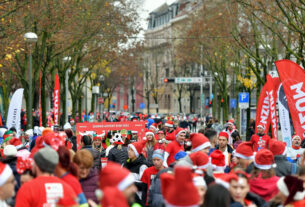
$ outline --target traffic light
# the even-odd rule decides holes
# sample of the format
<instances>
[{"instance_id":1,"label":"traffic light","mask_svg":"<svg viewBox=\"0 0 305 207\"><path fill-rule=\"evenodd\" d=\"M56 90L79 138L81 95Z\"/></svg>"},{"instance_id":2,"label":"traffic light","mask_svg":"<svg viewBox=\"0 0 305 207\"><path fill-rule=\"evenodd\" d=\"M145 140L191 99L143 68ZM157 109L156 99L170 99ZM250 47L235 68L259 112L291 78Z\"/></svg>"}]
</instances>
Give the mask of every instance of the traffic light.
<instances>
[{"instance_id":1,"label":"traffic light","mask_svg":"<svg viewBox=\"0 0 305 207\"><path fill-rule=\"evenodd\" d=\"M164 83L171 83L175 82L175 78L164 78L163 82L164 80Z\"/></svg>"}]
</instances>

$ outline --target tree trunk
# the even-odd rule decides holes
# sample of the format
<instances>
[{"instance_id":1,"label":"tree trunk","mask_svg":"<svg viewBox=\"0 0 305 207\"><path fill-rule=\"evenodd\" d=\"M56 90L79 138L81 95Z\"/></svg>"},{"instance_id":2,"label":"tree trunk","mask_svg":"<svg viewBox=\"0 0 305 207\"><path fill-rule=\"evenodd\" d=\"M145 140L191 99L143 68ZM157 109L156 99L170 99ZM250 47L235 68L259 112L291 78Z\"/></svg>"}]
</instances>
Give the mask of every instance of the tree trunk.
<instances>
[{"instance_id":1,"label":"tree trunk","mask_svg":"<svg viewBox=\"0 0 305 207\"><path fill-rule=\"evenodd\" d=\"M84 96L80 95L79 95L77 99L78 103L78 117L80 123L82 120L82 97Z\"/></svg>"},{"instance_id":2,"label":"tree trunk","mask_svg":"<svg viewBox=\"0 0 305 207\"><path fill-rule=\"evenodd\" d=\"M91 104L91 112L95 113L95 96L97 95L92 93Z\"/></svg>"},{"instance_id":3,"label":"tree trunk","mask_svg":"<svg viewBox=\"0 0 305 207\"><path fill-rule=\"evenodd\" d=\"M46 113L46 90L45 87L46 83L45 79L46 79L45 73L46 75L45 71L42 71L41 78L41 106L42 125L45 126L46 126L47 122Z\"/></svg>"}]
</instances>

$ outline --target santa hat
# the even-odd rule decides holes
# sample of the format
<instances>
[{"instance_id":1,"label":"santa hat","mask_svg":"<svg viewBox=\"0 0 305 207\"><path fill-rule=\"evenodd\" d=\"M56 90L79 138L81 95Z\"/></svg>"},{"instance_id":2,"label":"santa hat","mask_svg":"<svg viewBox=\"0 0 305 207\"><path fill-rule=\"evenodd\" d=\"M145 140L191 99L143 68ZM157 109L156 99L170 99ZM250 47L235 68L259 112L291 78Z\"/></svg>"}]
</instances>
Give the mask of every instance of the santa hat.
<instances>
[{"instance_id":1,"label":"santa hat","mask_svg":"<svg viewBox=\"0 0 305 207\"><path fill-rule=\"evenodd\" d=\"M231 119L226 123L229 125L234 125L234 121Z\"/></svg>"},{"instance_id":2,"label":"santa hat","mask_svg":"<svg viewBox=\"0 0 305 207\"><path fill-rule=\"evenodd\" d=\"M166 205L171 207L176 206L182 207L185 206L197 206L199 202L200 198L199 197L198 191L193 182L192 171L190 168L184 167L176 167L175 170L174 175L166 173L161 174L161 191L165 201Z\"/></svg>"},{"instance_id":3,"label":"santa hat","mask_svg":"<svg viewBox=\"0 0 305 207\"><path fill-rule=\"evenodd\" d=\"M292 141L297 138L301 138L300 137L299 135L293 135L292 137Z\"/></svg>"},{"instance_id":4,"label":"santa hat","mask_svg":"<svg viewBox=\"0 0 305 207\"><path fill-rule=\"evenodd\" d=\"M156 123L152 123L154 124L151 124L149 128L153 128L154 130L158 130L158 127Z\"/></svg>"},{"instance_id":5,"label":"santa hat","mask_svg":"<svg viewBox=\"0 0 305 207\"><path fill-rule=\"evenodd\" d=\"M10 144L15 146L17 150L23 147L23 145L20 139L18 138L14 138L16 137L12 138L9 142Z\"/></svg>"},{"instance_id":6,"label":"santa hat","mask_svg":"<svg viewBox=\"0 0 305 207\"><path fill-rule=\"evenodd\" d=\"M116 187L106 187L102 192L103 194L101 203L103 207L129 207L128 202L126 198L122 192Z\"/></svg>"},{"instance_id":7,"label":"santa hat","mask_svg":"<svg viewBox=\"0 0 305 207\"><path fill-rule=\"evenodd\" d=\"M234 156L237 157L248 160L253 159L253 155L254 153L253 148L253 144L250 142L244 142L240 144L239 144L234 153Z\"/></svg>"},{"instance_id":8,"label":"santa hat","mask_svg":"<svg viewBox=\"0 0 305 207\"><path fill-rule=\"evenodd\" d=\"M200 151L208 147L211 147L211 145L208 138L203 135L204 134L198 133L192 133L190 136L190 138L192 142L192 152L195 152Z\"/></svg>"},{"instance_id":9,"label":"santa hat","mask_svg":"<svg viewBox=\"0 0 305 207\"><path fill-rule=\"evenodd\" d=\"M182 128L177 128L175 132L177 138L181 133L186 133L186 130Z\"/></svg>"},{"instance_id":10,"label":"santa hat","mask_svg":"<svg viewBox=\"0 0 305 207\"><path fill-rule=\"evenodd\" d=\"M145 134L145 138L147 135L151 135L154 136L155 135L153 131L151 130L147 130Z\"/></svg>"},{"instance_id":11,"label":"santa hat","mask_svg":"<svg viewBox=\"0 0 305 207\"><path fill-rule=\"evenodd\" d=\"M174 141L176 139L175 132L171 133L167 133L165 139L169 141Z\"/></svg>"},{"instance_id":12,"label":"santa hat","mask_svg":"<svg viewBox=\"0 0 305 207\"><path fill-rule=\"evenodd\" d=\"M290 202L295 201L303 200L305 196L305 193L303 185L303 181L294 176L288 175L284 177L282 177L280 178L277 183L277 187L280 192L284 194L287 198L284 204L285 206L290 203Z\"/></svg>"},{"instance_id":13,"label":"santa hat","mask_svg":"<svg viewBox=\"0 0 305 207\"><path fill-rule=\"evenodd\" d=\"M272 152L270 150L266 149L261 149L256 153L254 161L254 165L258 168L262 170L268 170L272 168L276 167L276 165L274 161L274 157Z\"/></svg>"},{"instance_id":14,"label":"santa hat","mask_svg":"<svg viewBox=\"0 0 305 207\"><path fill-rule=\"evenodd\" d=\"M274 157L276 155L286 155L287 151L286 147L286 143L284 143L284 142L271 139L269 145L269 150L273 153Z\"/></svg>"},{"instance_id":15,"label":"santa hat","mask_svg":"<svg viewBox=\"0 0 305 207\"><path fill-rule=\"evenodd\" d=\"M4 185L13 173L10 167L8 167L10 166L1 162L0 163L0 187Z\"/></svg>"},{"instance_id":16,"label":"santa hat","mask_svg":"<svg viewBox=\"0 0 305 207\"><path fill-rule=\"evenodd\" d=\"M229 134L227 132L223 132L223 131L219 133L218 137L222 137L221 136L226 138L227 140L229 138Z\"/></svg>"},{"instance_id":17,"label":"santa hat","mask_svg":"<svg viewBox=\"0 0 305 207\"><path fill-rule=\"evenodd\" d=\"M116 187L121 191L125 190L128 187L135 182L135 178L134 177L130 172L130 171L125 168L122 168L119 164L109 161L108 161L106 166L101 170L100 177L100 187L102 190L107 187Z\"/></svg>"},{"instance_id":18,"label":"santa hat","mask_svg":"<svg viewBox=\"0 0 305 207\"><path fill-rule=\"evenodd\" d=\"M260 122L257 126L258 129L259 127L263 129L264 131L265 129L265 124L261 123Z\"/></svg>"},{"instance_id":19,"label":"santa hat","mask_svg":"<svg viewBox=\"0 0 305 207\"><path fill-rule=\"evenodd\" d=\"M213 170L218 171L223 171L225 167L225 157L223 153L219 150L215 150L210 154L211 162L214 166L215 164L215 169Z\"/></svg>"},{"instance_id":20,"label":"santa hat","mask_svg":"<svg viewBox=\"0 0 305 207\"><path fill-rule=\"evenodd\" d=\"M139 141L141 142L135 142L128 145L128 148L130 148L135 152L135 156L138 157L141 153L144 147L145 143L144 141Z\"/></svg>"},{"instance_id":21,"label":"santa hat","mask_svg":"<svg viewBox=\"0 0 305 207\"><path fill-rule=\"evenodd\" d=\"M221 185L228 189L230 185L230 182L233 180L238 180L238 176L234 173L214 173L213 176L215 179L215 181L216 183Z\"/></svg>"},{"instance_id":22,"label":"santa hat","mask_svg":"<svg viewBox=\"0 0 305 207\"><path fill-rule=\"evenodd\" d=\"M30 137L34 136L33 135L33 129L29 129L25 131L25 134L29 136Z\"/></svg>"},{"instance_id":23,"label":"santa hat","mask_svg":"<svg viewBox=\"0 0 305 207\"><path fill-rule=\"evenodd\" d=\"M193 163L193 165L197 166L197 168L202 169L207 169L209 165L209 158L207 154L203 152L199 151L197 152L191 153L189 156Z\"/></svg>"},{"instance_id":24,"label":"santa hat","mask_svg":"<svg viewBox=\"0 0 305 207\"><path fill-rule=\"evenodd\" d=\"M174 127L174 123L172 121L168 120L165 124L164 126L167 127L173 128Z\"/></svg>"},{"instance_id":25,"label":"santa hat","mask_svg":"<svg viewBox=\"0 0 305 207\"><path fill-rule=\"evenodd\" d=\"M195 186L204 186L202 187L207 188L207 186L205 180L204 180L202 175L194 174L193 175L193 182Z\"/></svg>"},{"instance_id":26,"label":"santa hat","mask_svg":"<svg viewBox=\"0 0 305 207\"><path fill-rule=\"evenodd\" d=\"M98 140L102 140L102 137L98 136L94 136L96 137L93 137L93 141Z\"/></svg>"}]
</instances>

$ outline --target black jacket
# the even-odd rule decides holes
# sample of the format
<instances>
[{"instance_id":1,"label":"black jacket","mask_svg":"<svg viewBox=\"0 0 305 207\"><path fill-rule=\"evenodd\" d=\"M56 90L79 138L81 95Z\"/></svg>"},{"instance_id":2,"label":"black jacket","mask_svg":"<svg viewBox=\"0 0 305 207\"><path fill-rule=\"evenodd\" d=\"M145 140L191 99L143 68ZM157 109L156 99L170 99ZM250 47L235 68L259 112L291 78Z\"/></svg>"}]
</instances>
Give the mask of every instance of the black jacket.
<instances>
[{"instance_id":1,"label":"black jacket","mask_svg":"<svg viewBox=\"0 0 305 207\"><path fill-rule=\"evenodd\" d=\"M135 201L143 206L145 206L146 199L147 193L147 185L141 182L140 180L146 166L147 169L148 164L143 154L141 154L133 161L132 162L129 158L123 165L123 167L124 167L130 170L130 171L134 176L136 180L135 184L138 189L139 190L137 191L142 193L137 193Z\"/></svg>"},{"instance_id":2,"label":"black jacket","mask_svg":"<svg viewBox=\"0 0 305 207\"><path fill-rule=\"evenodd\" d=\"M228 143L227 145L227 149L228 153L231 153L232 154L234 150ZM214 148L219 149L219 145L215 145L217 146Z\"/></svg>"},{"instance_id":3,"label":"black jacket","mask_svg":"<svg viewBox=\"0 0 305 207\"><path fill-rule=\"evenodd\" d=\"M99 151L93 148L92 147L91 145L87 145L85 146L81 149L86 149L90 151L94 159L94 165L93 167L99 170L101 167L101 155Z\"/></svg>"},{"instance_id":4,"label":"black jacket","mask_svg":"<svg viewBox=\"0 0 305 207\"><path fill-rule=\"evenodd\" d=\"M122 145L122 149L118 149L118 146L114 146L109 152L108 156L108 160L111 161L121 164L121 165L125 163L128 158L128 154L127 147L123 146Z\"/></svg>"},{"instance_id":5,"label":"black jacket","mask_svg":"<svg viewBox=\"0 0 305 207\"><path fill-rule=\"evenodd\" d=\"M276 176L280 177L293 174L292 172L292 168L294 167L296 168L298 167L296 166L292 166L297 164L293 163L290 163L286 158L284 155L275 155L274 158L274 160L276 164L277 165L275 169L276 175ZM297 168L295 173L298 171Z\"/></svg>"},{"instance_id":6,"label":"black jacket","mask_svg":"<svg viewBox=\"0 0 305 207\"><path fill-rule=\"evenodd\" d=\"M249 192L246 196L246 199L252 202L258 207L269 207L269 205L264 199L257 195L253 193ZM242 207L243 205L238 202L234 202L232 198L231 201L230 207Z\"/></svg>"}]
</instances>

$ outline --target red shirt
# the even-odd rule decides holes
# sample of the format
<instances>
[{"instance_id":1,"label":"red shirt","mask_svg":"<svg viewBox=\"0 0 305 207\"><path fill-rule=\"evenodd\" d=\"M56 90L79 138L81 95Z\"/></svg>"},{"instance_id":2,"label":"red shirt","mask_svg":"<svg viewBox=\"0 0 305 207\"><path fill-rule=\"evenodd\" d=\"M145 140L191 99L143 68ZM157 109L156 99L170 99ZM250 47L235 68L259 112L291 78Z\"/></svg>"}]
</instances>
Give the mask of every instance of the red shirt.
<instances>
[{"instance_id":1,"label":"red shirt","mask_svg":"<svg viewBox=\"0 0 305 207\"><path fill-rule=\"evenodd\" d=\"M166 135L165 139L171 141L177 140L176 139L176 135L174 130L173 132L169 133L168 131L166 134Z\"/></svg>"},{"instance_id":2,"label":"red shirt","mask_svg":"<svg viewBox=\"0 0 305 207\"><path fill-rule=\"evenodd\" d=\"M77 196L71 187L65 182L59 178L52 176L40 176L22 185L17 194L15 207L20 207L49 207L54 206L59 203L64 206L69 206L78 204L76 201Z\"/></svg>"},{"instance_id":3,"label":"red shirt","mask_svg":"<svg viewBox=\"0 0 305 207\"><path fill-rule=\"evenodd\" d=\"M267 135L266 134L262 136L257 135L259 134L256 134L252 135L250 142L251 141L253 145L253 150L255 151L259 151L261 149L267 149L269 146L269 142L271 138Z\"/></svg>"},{"instance_id":4,"label":"red shirt","mask_svg":"<svg viewBox=\"0 0 305 207\"><path fill-rule=\"evenodd\" d=\"M62 177L60 178L63 180L72 187L72 188L76 194L77 195L81 194L83 192L82 189L81 185L78 179L70 173L68 173Z\"/></svg>"},{"instance_id":5,"label":"red shirt","mask_svg":"<svg viewBox=\"0 0 305 207\"><path fill-rule=\"evenodd\" d=\"M155 170L157 169L153 166L151 167L150 167L146 169L145 170L141 178L141 181L146 184L147 184L147 189L149 189L151 184L151 181L155 178L156 174L160 171L159 170ZM147 198L146 205L148 205L148 195L149 197L148 192L150 191L147 191Z\"/></svg>"},{"instance_id":6,"label":"red shirt","mask_svg":"<svg viewBox=\"0 0 305 207\"><path fill-rule=\"evenodd\" d=\"M169 152L169 156L167 160L167 164L169 165L175 161L174 155L175 156L179 151L184 151L184 146L179 144L176 140L174 141L173 141L167 145L165 150L168 154Z\"/></svg>"}]
</instances>

